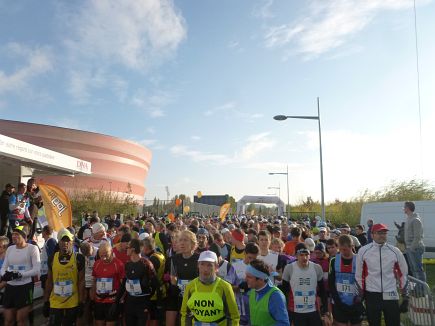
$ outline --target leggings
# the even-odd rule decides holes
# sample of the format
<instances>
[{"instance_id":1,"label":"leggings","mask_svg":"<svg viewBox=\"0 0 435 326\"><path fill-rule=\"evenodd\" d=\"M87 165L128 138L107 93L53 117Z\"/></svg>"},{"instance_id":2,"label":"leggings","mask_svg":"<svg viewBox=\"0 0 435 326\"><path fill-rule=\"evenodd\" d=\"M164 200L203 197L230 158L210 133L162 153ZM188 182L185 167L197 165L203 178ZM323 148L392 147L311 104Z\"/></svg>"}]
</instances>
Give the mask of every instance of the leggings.
<instances>
[{"instance_id":1,"label":"leggings","mask_svg":"<svg viewBox=\"0 0 435 326\"><path fill-rule=\"evenodd\" d=\"M400 325L400 317L399 304L398 300L383 300L382 293L372 292L367 292L366 290L365 295L366 309L368 321L370 326L381 326L381 321L382 313L384 314L385 326L395 326Z\"/></svg>"}]
</instances>

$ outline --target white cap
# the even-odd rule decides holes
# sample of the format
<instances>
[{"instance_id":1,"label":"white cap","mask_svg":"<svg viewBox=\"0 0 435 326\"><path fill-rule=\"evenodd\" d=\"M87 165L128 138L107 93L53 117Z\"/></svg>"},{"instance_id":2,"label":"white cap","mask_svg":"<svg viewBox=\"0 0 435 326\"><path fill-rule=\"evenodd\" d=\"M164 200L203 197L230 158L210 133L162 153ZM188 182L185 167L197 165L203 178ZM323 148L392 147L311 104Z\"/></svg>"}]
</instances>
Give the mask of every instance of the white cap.
<instances>
[{"instance_id":1,"label":"white cap","mask_svg":"<svg viewBox=\"0 0 435 326\"><path fill-rule=\"evenodd\" d=\"M105 230L105 226L104 228L103 224L99 223L96 223L92 225L92 233L95 234L102 231L104 232Z\"/></svg>"},{"instance_id":2,"label":"white cap","mask_svg":"<svg viewBox=\"0 0 435 326\"><path fill-rule=\"evenodd\" d=\"M319 230L319 232L324 231L325 231L326 233L327 229L326 227L320 227Z\"/></svg>"},{"instance_id":3,"label":"white cap","mask_svg":"<svg viewBox=\"0 0 435 326\"><path fill-rule=\"evenodd\" d=\"M139 240L143 240L149 237L150 235L148 233L144 232L145 233L141 233L139 236Z\"/></svg>"},{"instance_id":4,"label":"white cap","mask_svg":"<svg viewBox=\"0 0 435 326\"><path fill-rule=\"evenodd\" d=\"M221 231L221 234L225 234L226 233L231 231L227 228L223 228Z\"/></svg>"},{"instance_id":5,"label":"white cap","mask_svg":"<svg viewBox=\"0 0 435 326\"><path fill-rule=\"evenodd\" d=\"M212 262L216 263L218 262L217 255L212 251L203 251L200 255L198 261L199 262L203 261L208 262Z\"/></svg>"},{"instance_id":6,"label":"white cap","mask_svg":"<svg viewBox=\"0 0 435 326\"><path fill-rule=\"evenodd\" d=\"M311 238L306 238L304 242L305 242L305 244L310 252L313 252L315 248L315 243L313 239Z\"/></svg>"}]
</instances>

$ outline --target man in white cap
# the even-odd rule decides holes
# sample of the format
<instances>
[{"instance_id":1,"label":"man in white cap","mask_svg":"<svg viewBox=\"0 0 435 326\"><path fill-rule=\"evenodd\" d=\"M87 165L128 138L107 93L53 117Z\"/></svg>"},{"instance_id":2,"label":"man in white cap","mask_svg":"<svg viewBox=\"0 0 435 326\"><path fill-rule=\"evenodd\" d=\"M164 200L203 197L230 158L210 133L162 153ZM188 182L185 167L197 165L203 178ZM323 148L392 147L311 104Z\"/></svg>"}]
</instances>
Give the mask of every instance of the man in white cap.
<instances>
[{"instance_id":1,"label":"man in white cap","mask_svg":"<svg viewBox=\"0 0 435 326\"><path fill-rule=\"evenodd\" d=\"M204 251L199 255L198 264L199 276L187 284L184 294L181 310L181 326L190 325L217 325L221 326L228 325L239 325L240 317L233 290L230 284L217 276L218 264L218 260L216 254L211 251Z\"/></svg>"},{"instance_id":2,"label":"man in white cap","mask_svg":"<svg viewBox=\"0 0 435 326\"><path fill-rule=\"evenodd\" d=\"M92 231L92 235L83 242L88 242L97 250L98 250L102 243L109 242L109 241L106 236L105 229L105 227L100 223L97 223L93 224L91 229Z\"/></svg>"}]
</instances>

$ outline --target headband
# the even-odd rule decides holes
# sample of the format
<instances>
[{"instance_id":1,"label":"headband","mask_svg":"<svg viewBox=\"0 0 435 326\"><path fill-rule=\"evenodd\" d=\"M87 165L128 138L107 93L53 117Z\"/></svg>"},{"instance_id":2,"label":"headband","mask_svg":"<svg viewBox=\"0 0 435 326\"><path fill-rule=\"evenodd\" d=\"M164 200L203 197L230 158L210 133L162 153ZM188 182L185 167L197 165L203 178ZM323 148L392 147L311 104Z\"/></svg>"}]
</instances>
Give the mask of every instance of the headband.
<instances>
[{"instance_id":1,"label":"headband","mask_svg":"<svg viewBox=\"0 0 435 326\"><path fill-rule=\"evenodd\" d=\"M297 250L296 254L310 254L310 251L308 249L304 248Z\"/></svg>"},{"instance_id":2,"label":"headband","mask_svg":"<svg viewBox=\"0 0 435 326\"><path fill-rule=\"evenodd\" d=\"M267 280L269 279L269 275L256 269L251 265L248 265L246 271L248 273L260 279Z\"/></svg>"}]
</instances>

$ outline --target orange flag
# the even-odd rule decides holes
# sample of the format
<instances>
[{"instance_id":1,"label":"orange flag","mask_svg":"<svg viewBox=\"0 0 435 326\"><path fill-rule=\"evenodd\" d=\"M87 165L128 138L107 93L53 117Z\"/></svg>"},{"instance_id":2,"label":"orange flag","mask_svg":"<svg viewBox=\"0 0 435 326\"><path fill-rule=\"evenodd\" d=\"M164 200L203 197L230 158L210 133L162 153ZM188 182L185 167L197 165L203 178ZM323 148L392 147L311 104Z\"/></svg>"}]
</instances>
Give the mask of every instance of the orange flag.
<instances>
[{"instance_id":1,"label":"orange flag","mask_svg":"<svg viewBox=\"0 0 435 326\"><path fill-rule=\"evenodd\" d=\"M227 204L223 204L220 209L220 220L223 222L231 207L231 204L229 203L225 203Z\"/></svg>"},{"instance_id":2,"label":"orange flag","mask_svg":"<svg viewBox=\"0 0 435 326\"><path fill-rule=\"evenodd\" d=\"M55 185L39 183L39 188L42 199L44 205L46 217L49 225L52 226L55 231L59 231L60 229L65 228L72 225L72 209L70 201L66 193L62 189Z\"/></svg>"}]
</instances>

